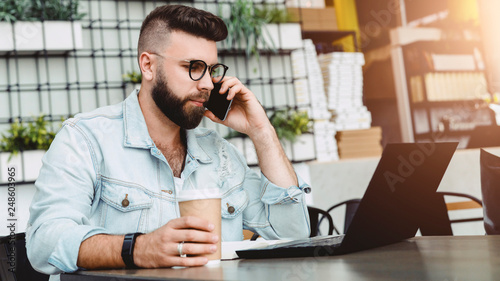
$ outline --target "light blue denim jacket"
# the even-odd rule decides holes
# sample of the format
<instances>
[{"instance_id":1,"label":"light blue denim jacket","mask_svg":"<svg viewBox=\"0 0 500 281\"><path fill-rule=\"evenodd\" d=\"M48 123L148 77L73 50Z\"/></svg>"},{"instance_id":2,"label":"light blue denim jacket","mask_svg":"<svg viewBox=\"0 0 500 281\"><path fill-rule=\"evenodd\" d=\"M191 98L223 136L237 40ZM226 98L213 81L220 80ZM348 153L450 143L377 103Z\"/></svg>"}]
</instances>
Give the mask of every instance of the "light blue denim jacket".
<instances>
[{"instance_id":1,"label":"light blue denim jacket","mask_svg":"<svg viewBox=\"0 0 500 281\"><path fill-rule=\"evenodd\" d=\"M97 109L89 113L81 114L65 122L43 159L43 166L36 184L37 190L30 208L30 216L27 232L27 246L28 256L34 268L47 274L76 271L78 251L82 241L96 234L123 234L135 232L148 233L162 226L172 219L179 217L173 174L165 158L150 137L138 101L137 90L122 103ZM304 196L304 188L309 186L298 177L299 185L283 188L274 185L263 175L257 174L246 165L244 158L237 149L212 130L198 128L187 132L187 155L182 177L184 181L183 189L211 188L215 187L221 189L222 241L242 240L242 229L251 229L267 239L302 238L309 236L309 219ZM121 203L126 197L129 202L127 207Z\"/></svg>"}]
</instances>

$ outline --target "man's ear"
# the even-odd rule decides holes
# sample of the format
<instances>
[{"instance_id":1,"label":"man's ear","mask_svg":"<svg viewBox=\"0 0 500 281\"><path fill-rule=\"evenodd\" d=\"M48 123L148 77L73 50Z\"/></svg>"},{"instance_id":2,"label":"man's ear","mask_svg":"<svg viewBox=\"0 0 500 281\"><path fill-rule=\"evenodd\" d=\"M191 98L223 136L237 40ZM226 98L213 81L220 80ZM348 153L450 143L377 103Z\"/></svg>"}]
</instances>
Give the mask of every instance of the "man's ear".
<instances>
[{"instance_id":1,"label":"man's ear","mask_svg":"<svg viewBox=\"0 0 500 281\"><path fill-rule=\"evenodd\" d=\"M156 65L152 59L152 54L146 53L148 52L142 52L139 58L139 64L142 74L142 79L145 80L152 81L154 77L156 70Z\"/></svg>"}]
</instances>

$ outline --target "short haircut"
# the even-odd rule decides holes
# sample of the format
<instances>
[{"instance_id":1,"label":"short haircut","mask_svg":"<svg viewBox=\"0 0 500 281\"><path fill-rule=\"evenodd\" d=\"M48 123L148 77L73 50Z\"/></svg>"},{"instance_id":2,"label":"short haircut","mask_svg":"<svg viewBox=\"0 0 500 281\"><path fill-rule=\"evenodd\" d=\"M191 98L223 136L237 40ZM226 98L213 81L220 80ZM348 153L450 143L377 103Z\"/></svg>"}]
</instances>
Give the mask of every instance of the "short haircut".
<instances>
[{"instance_id":1,"label":"short haircut","mask_svg":"<svg viewBox=\"0 0 500 281\"><path fill-rule=\"evenodd\" d=\"M228 31L224 21L219 17L209 12L191 7L182 5L164 5L156 8L146 17L142 24L138 42L138 59L142 52L160 52L167 41L170 33L173 31L182 31L194 36L217 42L223 40L227 37Z\"/></svg>"}]
</instances>

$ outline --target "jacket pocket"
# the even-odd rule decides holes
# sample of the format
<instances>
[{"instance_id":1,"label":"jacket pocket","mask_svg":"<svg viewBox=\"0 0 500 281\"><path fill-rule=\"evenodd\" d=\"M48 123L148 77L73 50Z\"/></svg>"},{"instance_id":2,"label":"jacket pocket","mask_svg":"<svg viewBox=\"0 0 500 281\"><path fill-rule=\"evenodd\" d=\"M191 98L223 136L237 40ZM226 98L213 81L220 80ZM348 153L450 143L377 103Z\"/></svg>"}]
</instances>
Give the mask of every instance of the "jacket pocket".
<instances>
[{"instance_id":1,"label":"jacket pocket","mask_svg":"<svg viewBox=\"0 0 500 281\"><path fill-rule=\"evenodd\" d=\"M241 189L237 189L226 195L221 198L221 215L223 219L232 219L236 217L244 211L247 206L249 201L248 196L245 190L242 187Z\"/></svg>"},{"instance_id":2,"label":"jacket pocket","mask_svg":"<svg viewBox=\"0 0 500 281\"><path fill-rule=\"evenodd\" d=\"M103 188L101 197L104 202L113 207L123 212L127 212L151 207L153 203L151 197L144 191L139 187L128 186L110 182L102 181L102 188Z\"/></svg>"},{"instance_id":3,"label":"jacket pocket","mask_svg":"<svg viewBox=\"0 0 500 281\"><path fill-rule=\"evenodd\" d=\"M153 204L153 200L141 187L113 182L103 181L102 186L101 200L106 204L103 207L102 220L101 225L107 228L114 233L124 233L136 231L140 231L146 229L146 225L148 213Z\"/></svg>"}]
</instances>

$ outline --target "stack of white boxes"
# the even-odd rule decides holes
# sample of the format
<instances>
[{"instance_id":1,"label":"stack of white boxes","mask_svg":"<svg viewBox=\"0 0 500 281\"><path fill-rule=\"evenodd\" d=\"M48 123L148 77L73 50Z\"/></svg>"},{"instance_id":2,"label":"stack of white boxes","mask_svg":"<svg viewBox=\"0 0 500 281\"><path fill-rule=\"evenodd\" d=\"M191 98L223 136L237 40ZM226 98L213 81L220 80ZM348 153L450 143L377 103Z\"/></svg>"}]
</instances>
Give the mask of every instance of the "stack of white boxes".
<instances>
[{"instance_id":1,"label":"stack of white boxes","mask_svg":"<svg viewBox=\"0 0 500 281\"><path fill-rule=\"evenodd\" d=\"M331 114L328 109L322 72L318 62L318 58L314 44L310 39L303 40L304 45L303 49L293 51L291 55L296 101L298 107L303 106L307 108L310 118L314 120L314 135L316 150L316 157L318 161L331 161L338 160L338 151L335 136L336 132L333 124L330 122Z\"/></svg>"},{"instance_id":2,"label":"stack of white boxes","mask_svg":"<svg viewBox=\"0 0 500 281\"><path fill-rule=\"evenodd\" d=\"M339 160L339 155L337 142L335 136L337 132L335 128L335 124L328 120L314 120L314 133L316 149L317 152L316 157L317 161L322 162L334 161Z\"/></svg>"},{"instance_id":3,"label":"stack of white boxes","mask_svg":"<svg viewBox=\"0 0 500 281\"><path fill-rule=\"evenodd\" d=\"M335 53L323 54L319 55L318 58L322 71L328 104L328 108L333 114L333 120L337 131L348 130L367 129L371 127L371 114L363 104L363 78L362 67L365 63L363 53L333 52Z\"/></svg>"}]
</instances>

